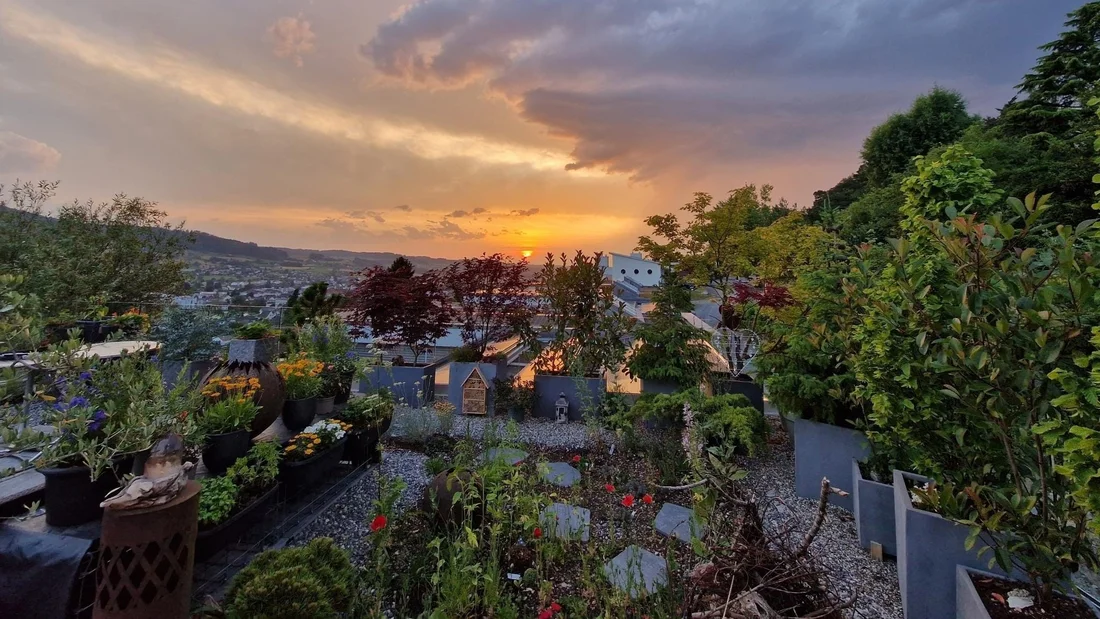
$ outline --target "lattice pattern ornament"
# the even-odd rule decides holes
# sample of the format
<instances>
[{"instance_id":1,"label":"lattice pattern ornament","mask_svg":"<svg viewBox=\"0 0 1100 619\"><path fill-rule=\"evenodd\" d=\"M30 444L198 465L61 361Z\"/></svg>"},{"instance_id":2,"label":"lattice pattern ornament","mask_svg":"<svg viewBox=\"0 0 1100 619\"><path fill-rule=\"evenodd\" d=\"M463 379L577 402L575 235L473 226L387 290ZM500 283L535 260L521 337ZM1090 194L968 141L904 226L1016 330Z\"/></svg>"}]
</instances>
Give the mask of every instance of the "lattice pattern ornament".
<instances>
[{"instance_id":1,"label":"lattice pattern ornament","mask_svg":"<svg viewBox=\"0 0 1100 619\"><path fill-rule=\"evenodd\" d=\"M192 481L180 496L166 504L150 508L133 510L106 510L104 517L97 574L96 596L93 619L152 617L186 617L189 607L198 511L198 484Z\"/></svg>"},{"instance_id":2,"label":"lattice pattern ornament","mask_svg":"<svg viewBox=\"0 0 1100 619\"><path fill-rule=\"evenodd\" d=\"M759 352L761 340L758 334L746 329L732 329L721 327L712 334L711 342L714 347L724 358L729 366L729 370L734 377L740 376Z\"/></svg>"},{"instance_id":3,"label":"lattice pattern ornament","mask_svg":"<svg viewBox=\"0 0 1100 619\"><path fill-rule=\"evenodd\" d=\"M481 377L479 372L475 370L465 382L463 388L462 412L465 414L474 414L483 415L487 414L488 408L487 404L488 392L488 388L486 382Z\"/></svg>"}]
</instances>

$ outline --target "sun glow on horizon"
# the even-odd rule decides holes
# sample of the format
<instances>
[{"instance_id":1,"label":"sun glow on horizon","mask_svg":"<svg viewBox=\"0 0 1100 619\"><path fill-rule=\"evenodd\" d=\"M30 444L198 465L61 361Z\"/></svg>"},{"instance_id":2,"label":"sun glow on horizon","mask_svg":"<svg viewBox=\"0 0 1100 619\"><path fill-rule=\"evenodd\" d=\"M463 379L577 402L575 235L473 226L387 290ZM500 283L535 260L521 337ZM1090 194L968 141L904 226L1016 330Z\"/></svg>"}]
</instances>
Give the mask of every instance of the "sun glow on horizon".
<instances>
[{"instance_id":1,"label":"sun glow on horizon","mask_svg":"<svg viewBox=\"0 0 1100 619\"><path fill-rule=\"evenodd\" d=\"M524 258L529 258L533 256L533 250L523 250L522 249L521 254Z\"/></svg>"}]
</instances>

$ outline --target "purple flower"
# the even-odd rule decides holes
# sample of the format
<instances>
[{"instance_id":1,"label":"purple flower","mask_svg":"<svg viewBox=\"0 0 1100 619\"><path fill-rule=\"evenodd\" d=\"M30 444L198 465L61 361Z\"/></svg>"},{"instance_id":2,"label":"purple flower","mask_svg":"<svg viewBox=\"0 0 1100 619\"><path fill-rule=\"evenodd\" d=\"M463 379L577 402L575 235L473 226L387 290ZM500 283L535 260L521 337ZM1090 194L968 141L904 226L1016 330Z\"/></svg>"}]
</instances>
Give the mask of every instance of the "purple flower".
<instances>
[{"instance_id":1,"label":"purple flower","mask_svg":"<svg viewBox=\"0 0 1100 619\"><path fill-rule=\"evenodd\" d=\"M68 405L69 409L80 407L87 407L89 403L85 397L79 396L74 396L70 401Z\"/></svg>"},{"instance_id":2,"label":"purple flower","mask_svg":"<svg viewBox=\"0 0 1100 619\"><path fill-rule=\"evenodd\" d=\"M88 424L88 430L91 432L99 431L107 419L107 413L102 409L96 410Z\"/></svg>"},{"instance_id":3,"label":"purple flower","mask_svg":"<svg viewBox=\"0 0 1100 619\"><path fill-rule=\"evenodd\" d=\"M89 371L84 371L79 374L79 380L86 382L92 381L92 375Z\"/></svg>"},{"instance_id":4,"label":"purple flower","mask_svg":"<svg viewBox=\"0 0 1100 619\"><path fill-rule=\"evenodd\" d=\"M356 355L353 351L349 351L345 353L345 357L348 359L354 359Z\"/></svg>"}]
</instances>

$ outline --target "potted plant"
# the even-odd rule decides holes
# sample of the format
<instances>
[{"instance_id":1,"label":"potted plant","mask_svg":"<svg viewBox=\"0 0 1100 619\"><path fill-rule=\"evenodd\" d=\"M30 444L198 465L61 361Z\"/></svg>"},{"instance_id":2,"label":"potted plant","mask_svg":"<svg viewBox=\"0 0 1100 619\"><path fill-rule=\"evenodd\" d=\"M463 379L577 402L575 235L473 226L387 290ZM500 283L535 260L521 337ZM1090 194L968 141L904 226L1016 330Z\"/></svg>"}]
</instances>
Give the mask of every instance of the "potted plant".
<instances>
[{"instance_id":1,"label":"potted plant","mask_svg":"<svg viewBox=\"0 0 1100 619\"><path fill-rule=\"evenodd\" d=\"M208 401L198 422L200 432L204 435L202 454L203 463L212 475L221 475L232 464L249 451L251 444L249 428L259 409L254 400L260 386L258 378L236 377L221 377L212 379L203 386L202 394Z\"/></svg>"},{"instance_id":2,"label":"potted plant","mask_svg":"<svg viewBox=\"0 0 1100 619\"><path fill-rule=\"evenodd\" d=\"M525 329L522 338L529 351L536 356L532 364L535 372L534 387L536 393L535 414L543 418L556 418L556 402L562 393L573 404L569 409L570 420L581 420L585 408L595 407L606 392L605 370L621 367L627 349L623 339L628 331L632 320L604 283L604 274L600 262L602 254L587 255L579 251L571 260L564 254L557 257L550 253L540 273L543 302L539 312L545 320L541 329Z\"/></svg>"},{"instance_id":3,"label":"potted plant","mask_svg":"<svg viewBox=\"0 0 1100 619\"><path fill-rule=\"evenodd\" d=\"M534 386L531 381L520 381L517 379L510 383L508 407L509 416L518 423L522 423L533 411L536 400L536 395Z\"/></svg>"},{"instance_id":4,"label":"potted plant","mask_svg":"<svg viewBox=\"0 0 1100 619\"><path fill-rule=\"evenodd\" d=\"M705 330L691 325L682 317L682 313L691 310L690 296L683 294L683 288L673 270L664 270L661 286L654 293L655 309L645 314L645 321L637 326L635 333L638 344L630 351L626 364L627 374L641 382L642 393L673 393L687 389L698 389L711 371L710 349L707 345L711 335Z\"/></svg>"},{"instance_id":5,"label":"potted plant","mask_svg":"<svg viewBox=\"0 0 1100 619\"><path fill-rule=\"evenodd\" d=\"M75 321L76 326L81 330L81 339L87 344L102 343L114 331L114 327L108 324L107 317L108 309L105 303L106 299L102 295L90 299L87 305L88 309L83 318Z\"/></svg>"},{"instance_id":6,"label":"potted plant","mask_svg":"<svg viewBox=\"0 0 1100 619\"><path fill-rule=\"evenodd\" d=\"M38 359L41 366L55 369L56 377L47 391L38 397L49 404L44 421L57 429L56 434L41 446L42 452L36 463L45 478L44 501L47 513L47 523L53 526L73 526L98 518L102 512L99 504L110 491L117 487L121 477L133 470L136 456L151 445L153 434L171 425L169 407L179 401L174 395L165 393L156 366L141 357L129 355L110 362L88 361L76 354L79 347L67 347L61 351L48 353Z\"/></svg>"},{"instance_id":7,"label":"potted plant","mask_svg":"<svg viewBox=\"0 0 1100 619\"><path fill-rule=\"evenodd\" d=\"M316 411L316 399L322 387L322 376L323 364L319 362L300 355L297 359L279 363L277 368L286 385L286 400L283 410L282 419L288 430L295 432L302 430L313 421Z\"/></svg>"},{"instance_id":8,"label":"potted plant","mask_svg":"<svg viewBox=\"0 0 1100 619\"><path fill-rule=\"evenodd\" d=\"M1100 619L1100 612L1078 597L1067 593L1054 592L1044 600L1037 600L1028 589L1028 584L986 571L959 565L956 569L956 618L961 619L989 619L1026 613L1032 616L1056 617L1060 619Z\"/></svg>"},{"instance_id":9,"label":"potted plant","mask_svg":"<svg viewBox=\"0 0 1100 619\"><path fill-rule=\"evenodd\" d=\"M271 361L279 349L278 335L267 321L258 321L236 328L237 339L231 340L228 357L204 376L204 382L216 377L227 376L244 376L250 378L257 378L260 382L260 388L256 400L260 410L252 422L251 433L254 437L271 425L282 412L286 397L284 381Z\"/></svg>"},{"instance_id":10,"label":"potted plant","mask_svg":"<svg viewBox=\"0 0 1100 619\"><path fill-rule=\"evenodd\" d=\"M341 389L341 377L336 371L335 367L329 363L325 363L322 368L321 375L321 385L318 392L315 411L315 416L325 418L331 416L334 410L335 400Z\"/></svg>"},{"instance_id":11,"label":"potted plant","mask_svg":"<svg viewBox=\"0 0 1100 619\"><path fill-rule=\"evenodd\" d=\"M254 445L245 456L236 460L223 477L208 477L201 480L202 488L199 509L199 529L197 534L195 550L196 560L202 561L239 539L260 519L276 499L278 487L277 480L282 451L277 443L265 441Z\"/></svg>"},{"instance_id":12,"label":"potted plant","mask_svg":"<svg viewBox=\"0 0 1100 619\"><path fill-rule=\"evenodd\" d=\"M352 426L348 423L335 420L322 420L308 426L300 433L291 438L284 446L284 456L280 466L280 478L288 493L293 495L305 488L315 485L329 470L338 464L341 459L347 439L347 432Z\"/></svg>"},{"instance_id":13,"label":"potted plant","mask_svg":"<svg viewBox=\"0 0 1100 619\"><path fill-rule=\"evenodd\" d=\"M186 309L178 307L170 307L160 315L153 327L151 336L161 344L158 356L161 361L164 378L169 385L174 385L177 380L182 379L189 381L207 374L217 365L216 358L223 347L215 340L222 332L225 323L217 313L204 309Z\"/></svg>"},{"instance_id":14,"label":"potted plant","mask_svg":"<svg viewBox=\"0 0 1100 619\"><path fill-rule=\"evenodd\" d=\"M338 385L334 400L334 410L341 410L349 401L352 389L352 384L356 376L360 370L360 365L357 361L355 353L349 350L342 355L336 358L332 363L333 368L338 379Z\"/></svg>"},{"instance_id":15,"label":"potted plant","mask_svg":"<svg viewBox=\"0 0 1100 619\"><path fill-rule=\"evenodd\" d=\"M125 338L130 339L134 339L149 332L151 323L148 315L135 308L131 308L121 315L113 315L107 323L118 331L122 333Z\"/></svg>"},{"instance_id":16,"label":"potted plant","mask_svg":"<svg viewBox=\"0 0 1100 619\"><path fill-rule=\"evenodd\" d=\"M366 462L378 462L379 458L378 445L380 438L389 428L393 418L394 404L392 394L383 388L376 393L352 399L340 416L340 420L350 425L344 456L356 467Z\"/></svg>"}]
</instances>

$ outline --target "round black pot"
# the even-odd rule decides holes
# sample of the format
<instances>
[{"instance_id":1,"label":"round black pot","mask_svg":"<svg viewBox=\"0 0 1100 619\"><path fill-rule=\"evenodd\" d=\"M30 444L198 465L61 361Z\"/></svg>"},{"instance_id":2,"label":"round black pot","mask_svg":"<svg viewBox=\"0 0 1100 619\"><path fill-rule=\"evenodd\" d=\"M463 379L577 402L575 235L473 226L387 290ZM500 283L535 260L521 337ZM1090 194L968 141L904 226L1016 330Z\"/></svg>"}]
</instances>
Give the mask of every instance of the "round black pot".
<instances>
[{"instance_id":1,"label":"round black pot","mask_svg":"<svg viewBox=\"0 0 1100 619\"><path fill-rule=\"evenodd\" d=\"M312 423L315 414L316 406L316 397L294 400L286 400L283 407L282 417L284 424L290 432L295 433L299 432Z\"/></svg>"},{"instance_id":2,"label":"round black pot","mask_svg":"<svg viewBox=\"0 0 1100 619\"><path fill-rule=\"evenodd\" d=\"M100 343L106 340L107 333L104 321L100 320L79 320L75 322L81 330L81 339L88 344Z\"/></svg>"},{"instance_id":3,"label":"round black pot","mask_svg":"<svg viewBox=\"0 0 1100 619\"><path fill-rule=\"evenodd\" d=\"M348 437L346 435L322 453L316 453L308 459L299 461L289 461L284 459L279 466L279 476L288 496L293 496L307 488L314 487L324 476L328 472L338 464L343 456Z\"/></svg>"},{"instance_id":4,"label":"round black pot","mask_svg":"<svg viewBox=\"0 0 1100 619\"><path fill-rule=\"evenodd\" d=\"M341 386L340 390L334 397L334 405L339 406L347 404L350 398L351 393L350 386Z\"/></svg>"},{"instance_id":5,"label":"round black pot","mask_svg":"<svg viewBox=\"0 0 1100 619\"><path fill-rule=\"evenodd\" d=\"M316 399L315 417L321 419L327 419L333 415L335 396L329 396L327 397L321 397Z\"/></svg>"},{"instance_id":6,"label":"round black pot","mask_svg":"<svg viewBox=\"0 0 1100 619\"><path fill-rule=\"evenodd\" d=\"M238 430L232 432L210 435L205 438L202 453L202 459L210 474L215 476L224 474L229 467L234 464L237 459L246 455L251 447L250 432L246 430Z\"/></svg>"},{"instance_id":7,"label":"round black pot","mask_svg":"<svg viewBox=\"0 0 1100 619\"><path fill-rule=\"evenodd\" d=\"M103 510L99 505L109 493L121 485L119 472L129 472L135 463L132 455L119 460L114 468L109 468L93 481L90 469L85 466L52 467L39 469L45 478L44 497L43 501L46 512L46 523L51 526L62 527L76 526L98 519L102 516Z\"/></svg>"}]
</instances>

